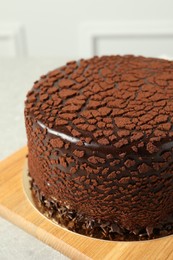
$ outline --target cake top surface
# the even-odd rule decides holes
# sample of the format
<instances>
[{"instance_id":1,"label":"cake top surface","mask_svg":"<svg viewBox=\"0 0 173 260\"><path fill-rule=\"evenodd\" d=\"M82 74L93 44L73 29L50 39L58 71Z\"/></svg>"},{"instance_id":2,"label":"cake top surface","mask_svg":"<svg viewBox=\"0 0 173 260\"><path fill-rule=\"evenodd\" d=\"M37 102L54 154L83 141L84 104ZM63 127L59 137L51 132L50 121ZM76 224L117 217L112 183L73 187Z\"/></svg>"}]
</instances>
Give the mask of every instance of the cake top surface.
<instances>
[{"instance_id":1,"label":"cake top surface","mask_svg":"<svg viewBox=\"0 0 173 260\"><path fill-rule=\"evenodd\" d=\"M43 76L39 80L35 82L33 87L27 96L25 108L25 113L30 116L33 116L40 125L53 130L52 133L56 131L62 133L67 137L71 138L72 142L84 143L89 146L102 147L111 147L122 151L129 147L134 151L143 150L150 155L157 152L159 146L170 142L173 135L172 127L173 117L173 62L161 59L151 58L146 58L141 56L137 57L130 55L124 56L109 56L95 57L86 60L74 61L69 62L64 66L54 70Z\"/></svg>"}]
</instances>

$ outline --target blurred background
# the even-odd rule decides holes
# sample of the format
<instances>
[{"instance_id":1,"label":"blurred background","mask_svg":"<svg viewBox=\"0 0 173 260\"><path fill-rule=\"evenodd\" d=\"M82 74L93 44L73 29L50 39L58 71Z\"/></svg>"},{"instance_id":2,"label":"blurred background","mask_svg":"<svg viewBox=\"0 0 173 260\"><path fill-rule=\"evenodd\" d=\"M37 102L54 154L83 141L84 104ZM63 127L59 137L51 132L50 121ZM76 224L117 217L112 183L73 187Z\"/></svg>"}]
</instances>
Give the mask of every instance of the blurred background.
<instances>
[{"instance_id":1,"label":"blurred background","mask_svg":"<svg viewBox=\"0 0 173 260\"><path fill-rule=\"evenodd\" d=\"M56 57L75 58L86 57L94 55L111 54L116 53L120 54L133 53L138 55L141 54L147 56L173 56L173 15L172 17L173 4L173 0L147 0L143 1L137 0L59 0L32 0L28 1L24 0L0 0L0 57Z\"/></svg>"},{"instance_id":2,"label":"blurred background","mask_svg":"<svg viewBox=\"0 0 173 260\"><path fill-rule=\"evenodd\" d=\"M63 65L68 61L72 59L86 58L94 55L115 54L132 54L173 59L173 0L55 0L0 0L0 127L0 161L21 147L27 144L24 121L24 102L26 94L32 86L34 81L42 75L55 68ZM0 218L0 224L1 228L0 237L1 244L0 251L0 259L61 259L65 260L66 258L57 252Z\"/></svg>"}]
</instances>

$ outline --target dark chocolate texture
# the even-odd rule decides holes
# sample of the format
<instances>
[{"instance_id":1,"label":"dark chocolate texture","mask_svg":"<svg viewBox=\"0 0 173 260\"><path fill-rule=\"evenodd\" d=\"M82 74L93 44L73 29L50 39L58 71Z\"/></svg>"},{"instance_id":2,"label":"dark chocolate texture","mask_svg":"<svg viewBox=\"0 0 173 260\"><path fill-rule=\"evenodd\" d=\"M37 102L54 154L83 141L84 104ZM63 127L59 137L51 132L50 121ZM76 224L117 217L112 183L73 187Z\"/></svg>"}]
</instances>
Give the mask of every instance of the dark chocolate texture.
<instances>
[{"instance_id":1,"label":"dark chocolate texture","mask_svg":"<svg viewBox=\"0 0 173 260\"><path fill-rule=\"evenodd\" d=\"M25 108L25 115L29 152L28 161L30 174L38 187L44 194L47 200L55 199L59 204L95 221L106 221L117 224L122 228L134 232L144 229L151 230L168 219L173 212L173 158L172 154L173 146L173 62L160 59L137 57L129 56L103 56L77 62L73 61L68 63L64 66L49 73L36 82L27 96Z\"/></svg>"},{"instance_id":2,"label":"dark chocolate texture","mask_svg":"<svg viewBox=\"0 0 173 260\"><path fill-rule=\"evenodd\" d=\"M65 206L61 206L55 199L50 199L50 200L45 197L43 192L41 192L36 184L32 178L31 183L31 188L33 200L35 205L40 212L50 219L55 223L60 225L66 228L71 231L84 235L95 238L114 241L138 241L154 239L159 238L173 234L173 215L170 215L169 219L167 219L154 227L148 227L145 229L137 229L133 231L128 230L118 225L115 221L111 223L112 222L102 220L98 220L93 218L89 218L83 214L80 214L79 212L70 209Z\"/></svg>"}]
</instances>

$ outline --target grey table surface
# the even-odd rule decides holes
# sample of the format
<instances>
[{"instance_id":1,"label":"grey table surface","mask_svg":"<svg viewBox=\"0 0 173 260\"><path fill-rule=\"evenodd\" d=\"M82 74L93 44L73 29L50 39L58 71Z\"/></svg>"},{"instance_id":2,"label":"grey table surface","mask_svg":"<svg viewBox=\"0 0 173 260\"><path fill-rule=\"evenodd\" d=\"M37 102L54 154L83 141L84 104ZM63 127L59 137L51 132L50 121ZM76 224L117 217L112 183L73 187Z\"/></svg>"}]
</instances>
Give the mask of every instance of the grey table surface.
<instances>
[{"instance_id":1,"label":"grey table surface","mask_svg":"<svg viewBox=\"0 0 173 260\"><path fill-rule=\"evenodd\" d=\"M0 161L23 146L27 143L25 131L23 111L24 109L24 102L27 91L29 91L32 86L34 81L38 79L42 75L55 68L65 64L68 59L63 58L49 59L44 58L16 59L9 59L1 58L0 61L0 137ZM2 218L0 218L0 260L11 260L16 259L20 260L41 259L51 260L58 259L64 260L68 258L35 238Z\"/></svg>"}]
</instances>

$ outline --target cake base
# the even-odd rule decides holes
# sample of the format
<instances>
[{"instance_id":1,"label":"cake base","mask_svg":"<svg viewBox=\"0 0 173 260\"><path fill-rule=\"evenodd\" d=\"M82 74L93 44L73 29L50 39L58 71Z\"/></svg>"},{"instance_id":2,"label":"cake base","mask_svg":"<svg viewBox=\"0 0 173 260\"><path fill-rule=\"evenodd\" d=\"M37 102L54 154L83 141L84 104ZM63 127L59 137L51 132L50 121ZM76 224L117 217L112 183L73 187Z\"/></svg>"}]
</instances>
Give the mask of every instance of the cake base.
<instances>
[{"instance_id":1,"label":"cake base","mask_svg":"<svg viewBox=\"0 0 173 260\"><path fill-rule=\"evenodd\" d=\"M173 240L173 236L167 236L163 238L137 242L120 242L97 239L95 239L72 232L55 224L42 215L35 207L31 201L31 192L29 189L29 183L26 168L24 172L24 166L26 159L27 148L25 147L14 154L0 163L0 181L1 185L0 194L0 216L6 219L24 230L38 239L72 259L81 260L81 259L86 260L91 259L95 260L100 259L105 259L109 260L116 259L126 260L130 258L135 259L146 260L146 258L151 259L160 259L164 260L173 259L173 252L172 248ZM24 179L27 181L25 186Z\"/></svg>"},{"instance_id":2,"label":"cake base","mask_svg":"<svg viewBox=\"0 0 173 260\"><path fill-rule=\"evenodd\" d=\"M90 219L83 215L78 213L75 211L70 209L65 206L61 206L58 202L53 199L46 199L44 193L40 191L38 187L32 178L30 178L30 188L32 193L32 197L35 205L38 210L45 216L57 224L68 229L69 230L76 233L87 236L100 239L114 241L141 241L159 238L173 234L173 216L169 218L169 222L161 224L154 228L151 232L144 229L140 230L136 230L136 234L130 231L119 226L118 224L100 220Z\"/></svg>"}]
</instances>

